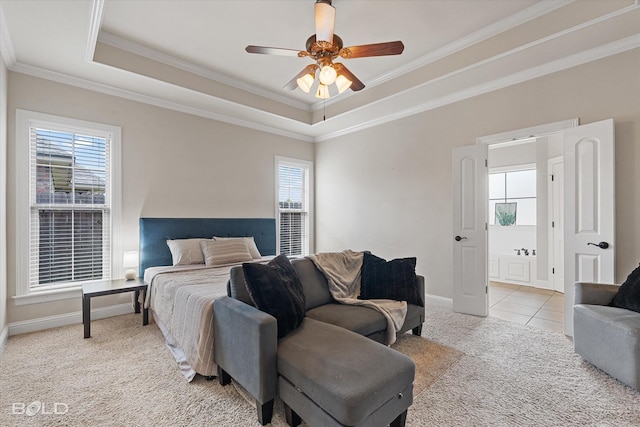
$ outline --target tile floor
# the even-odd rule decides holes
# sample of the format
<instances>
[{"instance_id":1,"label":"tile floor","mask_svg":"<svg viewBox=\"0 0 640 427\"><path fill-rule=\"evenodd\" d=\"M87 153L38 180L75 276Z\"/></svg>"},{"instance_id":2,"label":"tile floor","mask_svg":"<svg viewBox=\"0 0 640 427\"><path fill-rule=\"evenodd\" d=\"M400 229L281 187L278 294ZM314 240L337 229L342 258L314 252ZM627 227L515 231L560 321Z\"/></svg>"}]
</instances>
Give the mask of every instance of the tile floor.
<instances>
[{"instance_id":1,"label":"tile floor","mask_svg":"<svg viewBox=\"0 0 640 427\"><path fill-rule=\"evenodd\" d=\"M528 286L516 285L498 282L490 282L489 289L490 316L496 317L506 320L544 329L561 332L563 331L563 293Z\"/></svg>"}]
</instances>

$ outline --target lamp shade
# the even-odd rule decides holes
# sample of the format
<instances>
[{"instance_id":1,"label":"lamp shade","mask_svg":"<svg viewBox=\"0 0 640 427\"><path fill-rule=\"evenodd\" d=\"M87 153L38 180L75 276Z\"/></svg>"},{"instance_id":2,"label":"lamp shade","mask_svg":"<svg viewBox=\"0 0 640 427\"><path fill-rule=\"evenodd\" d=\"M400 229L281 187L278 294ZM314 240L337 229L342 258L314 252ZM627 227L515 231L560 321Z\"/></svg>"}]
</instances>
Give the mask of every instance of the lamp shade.
<instances>
[{"instance_id":1,"label":"lamp shade","mask_svg":"<svg viewBox=\"0 0 640 427\"><path fill-rule=\"evenodd\" d=\"M326 65L321 68L319 75L319 79L321 83L328 86L334 83L336 79L337 73L335 69L330 65Z\"/></svg>"},{"instance_id":2,"label":"lamp shade","mask_svg":"<svg viewBox=\"0 0 640 427\"><path fill-rule=\"evenodd\" d=\"M335 83L339 93L342 93L349 88L352 84L352 82L343 75L340 75L336 78Z\"/></svg>"},{"instance_id":3,"label":"lamp shade","mask_svg":"<svg viewBox=\"0 0 640 427\"><path fill-rule=\"evenodd\" d=\"M296 81L299 88L306 93L309 93L312 85L313 85L314 81L314 75L310 73L308 73L303 76Z\"/></svg>"},{"instance_id":4,"label":"lamp shade","mask_svg":"<svg viewBox=\"0 0 640 427\"><path fill-rule=\"evenodd\" d=\"M126 269L125 274L125 278L130 281L136 277L136 272L135 268L139 266L139 255L137 251L125 251L123 255L123 267Z\"/></svg>"},{"instance_id":5,"label":"lamp shade","mask_svg":"<svg viewBox=\"0 0 640 427\"><path fill-rule=\"evenodd\" d=\"M315 96L318 98L323 99L328 99L330 96L329 90L328 86L327 86L323 84L318 84L318 89Z\"/></svg>"}]
</instances>

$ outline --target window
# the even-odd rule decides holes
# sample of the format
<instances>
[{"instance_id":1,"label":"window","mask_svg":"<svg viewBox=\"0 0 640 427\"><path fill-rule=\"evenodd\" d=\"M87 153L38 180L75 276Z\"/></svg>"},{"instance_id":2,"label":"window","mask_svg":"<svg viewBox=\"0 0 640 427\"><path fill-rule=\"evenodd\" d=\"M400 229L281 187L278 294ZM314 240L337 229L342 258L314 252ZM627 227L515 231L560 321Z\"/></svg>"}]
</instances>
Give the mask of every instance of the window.
<instances>
[{"instance_id":1,"label":"window","mask_svg":"<svg viewBox=\"0 0 640 427\"><path fill-rule=\"evenodd\" d=\"M490 224L495 225L536 225L536 169L529 169L527 170L509 171L489 174L489 216Z\"/></svg>"},{"instance_id":2,"label":"window","mask_svg":"<svg viewBox=\"0 0 640 427\"><path fill-rule=\"evenodd\" d=\"M18 206L18 241L23 242L18 251L18 296L68 288L76 288L80 283L111 278L115 257L114 231L119 221L119 199L120 195L119 174L114 165L119 164L120 128L19 110L17 114L18 160L20 167L19 185L21 196Z\"/></svg>"},{"instance_id":3,"label":"window","mask_svg":"<svg viewBox=\"0 0 640 427\"><path fill-rule=\"evenodd\" d=\"M278 241L278 247L279 253L289 256L303 256L309 254L312 246L311 241L311 193L312 167L310 162L276 157L276 186Z\"/></svg>"}]
</instances>

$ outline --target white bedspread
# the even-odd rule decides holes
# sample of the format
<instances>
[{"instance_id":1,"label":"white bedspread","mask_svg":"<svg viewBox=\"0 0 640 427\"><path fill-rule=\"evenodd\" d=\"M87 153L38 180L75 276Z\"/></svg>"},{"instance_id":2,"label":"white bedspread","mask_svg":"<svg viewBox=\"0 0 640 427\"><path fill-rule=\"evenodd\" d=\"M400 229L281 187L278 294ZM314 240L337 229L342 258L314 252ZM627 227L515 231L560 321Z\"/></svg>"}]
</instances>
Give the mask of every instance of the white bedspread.
<instances>
[{"instance_id":1,"label":"white bedspread","mask_svg":"<svg viewBox=\"0 0 640 427\"><path fill-rule=\"evenodd\" d=\"M152 312L175 355L174 348L179 350L184 354L186 365L183 361L181 369L190 382L196 373L206 376L216 375L217 367L214 361L213 310L213 301L219 297L227 295L226 286L232 268L235 264L221 267L207 267L202 265L148 268L145 272L144 278L149 287L145 304ZM256 262L265 262L273 258L266 257Z\"/></svg>"},{"instance_id":2,"label":"white bedspread","mask_svg":"<svg viewBox=\"0 0 640 427\"><path fill-rule=\"evenodd\" d=\"M361 273L363 258L363 253L347 250L342 252L313 254L308 256L325 276L328 282L330 292L335 300L343 304L367 306L376 310L385 316L387 323L386 345L395 343L397 331L401 329L407 313L407 303L403 301L380 299L361 300L357 298L360 293Z\"/></svg>"}]
</instances>

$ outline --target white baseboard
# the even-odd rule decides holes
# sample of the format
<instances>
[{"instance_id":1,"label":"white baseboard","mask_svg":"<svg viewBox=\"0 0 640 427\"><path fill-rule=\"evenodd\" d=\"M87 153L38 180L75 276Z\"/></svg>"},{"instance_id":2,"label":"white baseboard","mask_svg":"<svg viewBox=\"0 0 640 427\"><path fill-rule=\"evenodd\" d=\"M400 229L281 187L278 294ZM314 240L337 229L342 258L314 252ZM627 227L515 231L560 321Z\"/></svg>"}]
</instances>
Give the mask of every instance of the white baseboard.
<instances>
[{"instance_id":1,"label":"white baseboard","mask_svg":"<svg viewBox=\"0 0 640 427\"><path fill-rule=\"evenodd\" d=\"M551 290L553 290L551 282L547 280L540 280L540 279L536 281L535 287L542 289Z\"/></svg>"},{"instance_id":2,"label":"white baseboard","mask_svg":"<svg viewBox=\"0 0 640 427\"><path fill-rule=\"evenodd\" d=\"M9 328L6 324L0 334L0 358L2 355L8 339L9 333Z\"/></svg>"},{"instance_id":3,"label":"white baseboard","mask_svg":"<svg viewBox=\"0 0 640 427\"><path fill-rule=\"evenodd\" d=\"M452 298L448 298L430 294L426 294L425 297L426 301L425 302L426 305L430 305L442 307L452 309Z\"/></svg>"},{"instance_id":4,"label":"white baseboard","mask_svg":"<svg viewBox=\"0 0 640 427\"><path fill-rule=\"evenodd\" d=\"M82 311L68 313L10 323L8 326L8 335L10 336L25 333L38 331L56 327L82 323ZM135 312L130 302L117 305L92 309L91 312L91 320L106 318Z\"/></svg>"}]
</instances>

